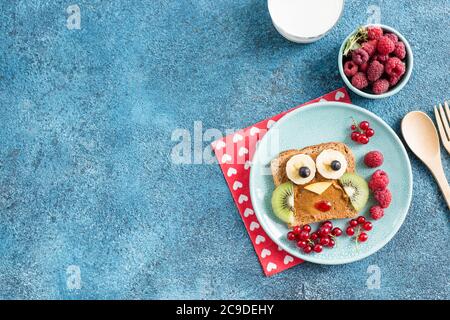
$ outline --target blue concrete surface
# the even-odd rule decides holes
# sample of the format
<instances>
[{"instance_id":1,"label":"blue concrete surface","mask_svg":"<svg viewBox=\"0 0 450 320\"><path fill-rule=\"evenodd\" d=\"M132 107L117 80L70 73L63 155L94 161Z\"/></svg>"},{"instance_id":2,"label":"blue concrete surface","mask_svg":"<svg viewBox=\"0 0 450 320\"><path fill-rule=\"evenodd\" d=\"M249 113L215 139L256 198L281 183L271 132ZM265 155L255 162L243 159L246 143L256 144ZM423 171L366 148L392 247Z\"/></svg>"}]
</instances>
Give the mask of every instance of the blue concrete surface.
<instances>
[{"instance_id":1,"label":"blue concrete surface","mask_svg":"<svg viewBox=\"0 0 450 320\"><path fill-rule=\"evenodd\" d=\"M308 45L298 45L285 40L273 29L264 0L195 0L100 1L96 0L2 2L0 6L0 147L0 299L163 299L167 298L318 299L446 299L450 299L449 212L431 176L417 159L411 155L414 178L414 199L407 219L395 238L378 253L362 261L342 266L301 265L270 278L265 278L218 166L214 165L176 165L171 162L172 132L178 128L188 129L193 135L194 121L201 121L204 129L241 128L343 85L337 70L336 55L343 38L357 26L366 22L368 5L378 5L381 10L381 22L397 28L409 39L415 54L415 68L409 84L396 96L380 101L371 101L352 95L354 103L378 114L399 133L399 121L408 111L420 109L431 114L432 105L450 97L450 31L448 24L450 5L447 0L406 1L346 1L344 15L332 32L318 42ZM66 7L77 3L81 10L81 29L68 30ZM369 265L378 265L381 271L381 289L369 290L366 285ZM80 269L81 289L67 284L69 265ZM450 177L450 156L443 154L445 169Z\"/></svg>"}]
</instances>

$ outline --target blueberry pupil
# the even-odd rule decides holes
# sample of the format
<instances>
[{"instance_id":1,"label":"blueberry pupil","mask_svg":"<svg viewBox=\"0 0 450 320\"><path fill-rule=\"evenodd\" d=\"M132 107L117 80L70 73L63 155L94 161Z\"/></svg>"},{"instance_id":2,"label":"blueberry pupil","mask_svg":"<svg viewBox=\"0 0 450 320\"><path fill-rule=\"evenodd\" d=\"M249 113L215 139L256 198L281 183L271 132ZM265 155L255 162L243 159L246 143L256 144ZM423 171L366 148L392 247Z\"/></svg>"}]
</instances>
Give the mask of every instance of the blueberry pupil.
<instances>
[{"instance_id":1,"label":"blueberry pupil","mask_svg":"<svg viewBox=\"0 0 450 320\"><path fill-rule=\"evenodd\" d=\"M307 167L302 167L299 169L299 173L302 178L305 178L309 176L310 174L310 169Z\"/></svg>"},{"instance_id":2,"label":"blueberry pupil","mask_svg":"<svg viewBox=\"0 0 450 320\"><path fill-rule=\"evenodd\" d=\"M339 161L335 160L331 162L331 167L334 171L338 171L341 167L341 163Z\"/></svg>"}]
</instances>

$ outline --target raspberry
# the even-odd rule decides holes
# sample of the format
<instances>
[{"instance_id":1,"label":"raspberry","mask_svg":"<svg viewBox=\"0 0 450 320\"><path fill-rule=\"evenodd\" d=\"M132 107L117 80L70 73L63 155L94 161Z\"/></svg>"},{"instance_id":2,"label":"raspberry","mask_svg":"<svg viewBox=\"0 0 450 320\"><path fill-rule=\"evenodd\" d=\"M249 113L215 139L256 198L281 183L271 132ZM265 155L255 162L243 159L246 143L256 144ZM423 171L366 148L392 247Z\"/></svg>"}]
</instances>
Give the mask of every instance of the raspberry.
<instances>
[{"instance_id":1,"label":"raspberry","mask_svg":"<svg viewBox=\"0 0 450 320\"><path fill-rule=\"evenodd\" d=\"M392 42L396 43L398 42L398 38L397 35L396 35L392 33L388 33L384 35L392 40Z\"/></svg>"},{"instance_id":2,"label":"raspberry","mask_svg":"<svg viewBox=\"0 0 450 320\"><path fill-rule=\"evenodd\" d=\"M395 44L389 37L383 36L378 40L377 49L378 53L379 53L382 55L386 55L394 51L395 49Z\"/></svg>"},{"instance_id":3,"label":"raspberry","mask_svg":"<svg viewBox=\"0 0 450 320\"><path fill-rule=\"evenodd\" d=\"M367 62L359 66L359 71L364 72L366 72L369 64Z\"/></svg>"},{"instance_id":4,"label":"raspberry","mask_svg":"<svg viewBox=\"0 0 450 320\"><path fill-rule=\"evenodd\" d=\"M399 82L400 78L401 77L394 76L390 76L389 79L389 84L391 87L396 85Z\"/></svg>"},{"instance_id":5,"label":"raspberry","mask_svg":"<svg viewBox=\"0 0 450 320\"><path fill-rule=\"evenodd\" d=\"M406 50L405 46L403 42L397 42L395 45L394 55L400 59L403 60L406 56Z\"/></svg>"},{"instance_id":6,"label":"raspberry","mask_svg":"<svg viewBox=\"0 0 450 320\"><path fill-rule=\"evenodd\" d=\"M350 77L354 75L358 72L358 65L357 65L352 61L347 61L344 65L344 72L346 75L346 76Z\"/></svg>"},{"instance_id":7,"label":"raspberry","mask_svg":"<svg viewBox=\"0 0 450 320\"><path fill-rule=\"evenodd\" d=\"M384 209L379 206L372 206L369 211L372 218L375 220L381 219L384 215Z\"/></svg>"},{"instance_id":8,"label":"raspberry","mask_svg":"<svg viewBox=\"0 0 450 320\"><path fill-rule=\"evenodd\" d=\"M389 84L388 80L384 79L378 79L373 83L372 88L373 93L377 94L381 94L387 92L389 88Z\"/></svg>"},{"instance_id":9,"label":"raspberry","mask_svg":"<svg viewBox=\"0 0 450 320\"><path fill-rule=\"evenodd\" d=\"M373 56L373 61L378 61L382 63L383 64L385 64L389 58L389 55L385 55L377 54Z\"/></svg>"},{"instance_id":10,"label":"raspberry","mask_svg":"<svg viewBox=\"0 0 450 320\"><path fill-rule=\"evenodd\" d=\"M378 191L382 191L386 189L389 183L389 178L385 176L385 177L373 179L370 179L369 183L369 189L373 191L373 192Z\"/></svg>"},{"instance_id":11,"label":"raspberry","mask_svg":"<svg viewBox=\"0 0 450 320\"><path fill-rule=\"evenodd\" d=\"M385 190L388 184L388 178L387 180L384 178L380 178L378 179L371 179L368 184L370 190L374 191L372 192Z\"/></svg>"},{"instance_id":12,"label":"raspberry","mask_svg":"<svg viewBox=\"0 0 450 320\"><path fill-rule=\"evenodd\" d=\"M375 81L379 79L382 75L384 71L384 65L377 61L373 61L369 66L367 70L367 77L369 81Z\"/></svg>"},{"instance_id":13,"label":"raspberry","mask_svg":"<svg viewBox=\"0 0 450 320\"><path fill-rule=\"evenodd\" d=\"M369 55L366 51L361 48L358 48L352 52L352 61L358 65L360 65L367 62L369 59Z\"/></svg>"},{"instance_id":14,"label":"raspberry","mask_svg":"<svg viewBox=\"0 0 450 320\"><path fill-rule=\"evenodd\" d=\"M385 190L379 190L374 192L374 197L375 199L379 204L381 208L388 208L390 204L392 199L392 195L390 191L387 189L383 189Z\"/></svg>"},{"instance_id":15,"label":"raspberry","mask_svg":"<svg viewBox=\"0 0 450 320\"><path fill-rule=\"evenodd\" d=\"M405 73L405 65L399 58L395 57L390 57L392 58L389 58L385 65L385 71L388 75L400 77L401 76Z\"/></svg>"},{"instance_id":16,"label":"raspberry","mask_svg":"<svg viewBox=\"0 0 450 320\"><path fill-rule=\"evenodd\" d=\"M382 170L376 170L372 175L370 180L369 183L369 187L373 192L378 191L386 189L389 183L389 179L386 173Z\"/></svg>"},{"instance_id":17,"label":"raspberry","mask_svg":"<svg viewBox=\"0 0 450 320\"><path fill-rule=\"evenodd\" d=\"M368 81L366 75L362 72L358 72L352 77L351 81L352 85L358 89L362 89L368 86Z\"/></svg>"},{"instance_id":18,"label":"raspberry","mask_svg":"<svg viewBox=\"0 0 450 320\"><path fill-rule=\"evenodd\" d=\"M381 27L377 26L372 26L367 28L368 34L369 41L370 40L377 40L381 37L383 36L383 31Z\"/></svg>"},{"instance_id":19,"label":"raspberry","mask_svg":"<svg viewBox=\"0 0 450 320\"><path fill-rule=\"evenodd\" d=\"M367 153L364 158L364 162L368 167L373 168L380 166L383 164L384 158L382 153L378 151L371 151Z\"/></svg>"},{"instance_id":20,"label":"raspberry","mask_svg":"<svg viewBox=\"0 0 450 320\"><path fill-rule=\"evenodd\" d=\"M388 179L388 176L386 172L382 170L377 170L372 174L371 179L376 179L382 177L384 177Z\"/></svg>"},{"instance_id":21,"label":"raspberry","mask_svg":"<svg viewBox=\"0 0 450 320\"><path fill-rule=\"evenodd\" d=\"M377 40L370 40L372 41L364 42L362 45L362 49L366 51L367 52L369 56L371 56L375 53L376 49Z\"/></svg>"}]
</instances>

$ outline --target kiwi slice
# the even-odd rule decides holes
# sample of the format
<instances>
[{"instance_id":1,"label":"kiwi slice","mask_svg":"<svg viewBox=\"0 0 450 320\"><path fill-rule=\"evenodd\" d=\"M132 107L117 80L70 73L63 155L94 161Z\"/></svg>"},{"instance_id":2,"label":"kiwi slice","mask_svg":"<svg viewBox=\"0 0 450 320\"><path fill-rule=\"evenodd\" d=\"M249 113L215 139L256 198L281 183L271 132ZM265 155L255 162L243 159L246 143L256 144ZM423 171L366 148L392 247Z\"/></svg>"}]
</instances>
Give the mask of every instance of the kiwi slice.
<instances>
[{"instance_id":1,"label":"kiwi slice","mask_svg":"<svg viewBox=\"0 0 450 320\"><path fill-rule=\"evenodd\" d=\"M342 186L346 193L349 197L352 204L356 211L359 211L363 209L367 202L369 197L369 190L368 185L364 178L354 173L345 173L339 180Z\"/></svg>"},{"instance_id":2,"label":"kiwi slice","mask_svg":"<svg viewBox=\"0 0 450 320\"><path fill-rule=\"evenodd\" d=\"M294 223L294 199L293 184L289 181L278 186L274 191L272 195L272 207L275 214L278 218L287 223L290 224Z\"/></svg>"}]
</instances>

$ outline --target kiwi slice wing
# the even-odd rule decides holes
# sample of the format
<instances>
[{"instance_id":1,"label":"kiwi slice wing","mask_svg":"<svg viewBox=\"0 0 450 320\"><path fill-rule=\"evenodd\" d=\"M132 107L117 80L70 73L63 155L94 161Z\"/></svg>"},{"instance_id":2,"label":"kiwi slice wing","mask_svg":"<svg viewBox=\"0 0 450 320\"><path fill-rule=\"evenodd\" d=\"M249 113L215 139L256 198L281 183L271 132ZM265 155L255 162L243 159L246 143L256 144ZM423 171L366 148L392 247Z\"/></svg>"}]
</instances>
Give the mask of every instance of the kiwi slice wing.
<instances>
[{"instance_id":1,"label":"kiwi slice wing","mask_svg":"<svg viewBox=\"0 0 450 320\"><path fill-rule=\"evenodd\" d=\"M359 211L363 209L367 202L369 197L369 190L368 185L365 179L358 175L354 173L345 173L339 180L344 190L348 196L352 204L356 211Z\"/></svg>"},{"instance_id":2,"label":"kiwi slice wing","mask_svg":"<svg viewBox=\"0 0 450 320\"><path fill-rule=\"evenodd\" d=\"M274 212L277 217L286 223L291 224L294 222L294 190L292 182L285 182L287 183L280 184L274 191L272 195L272 207Z\"/></svg>"}]
</instances>

